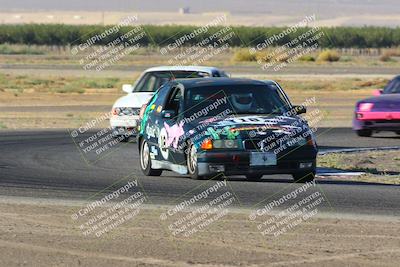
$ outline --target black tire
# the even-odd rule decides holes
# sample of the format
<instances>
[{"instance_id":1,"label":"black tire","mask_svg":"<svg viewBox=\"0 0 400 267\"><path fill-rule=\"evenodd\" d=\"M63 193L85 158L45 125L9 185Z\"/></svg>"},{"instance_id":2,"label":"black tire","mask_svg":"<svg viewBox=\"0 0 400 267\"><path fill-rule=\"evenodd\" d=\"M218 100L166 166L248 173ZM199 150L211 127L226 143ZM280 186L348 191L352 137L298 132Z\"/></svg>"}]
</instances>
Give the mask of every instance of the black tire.
<instances>
[{"instance_id":1,"label":"black tire","mask_svg":"<svg viewBox=\"0 0 400 267\"><path fill-rule=\"evenodd\" d=\"M362 130L357 130L356 132L358 136L363 137L371 137L372 135L372 130L364 129Z\"/></svg>"},{"instance_id":2,"label":"black tire","mask_svg":"<svg viewBox=\"0 0 400 267\"><path fill-rule=\"evenodd\" d=\"M204 177L199 175L198 173L197 156L197 150L193 143L188 143L187 147L186 160L187 165L188 173L191 179L200 180L204 179Z\"/></svg>"},{"instance_id":3,"label":"black tire","mask_svg":"<svg viewBox=\"0 0 400 267\"><path fill-rule=\"evenodd\" d=\"M120 142L127 142L129 141L129 137L125 136L123 131L121 129L117 128L115 129L113 129L113 137L119 141Z\"/></svg>"},{"instance_id":4,"label":"black tire","mask_svg":"<svg viewBox=\"0 0 400 267\"><path fill-rule=\"evenodd\" d=\"M247 174L246 177L247 180L257 182L255 181L260 181L263 176L262 174Z\"/></svg>"},{"instance_id":5,"label":"black tire","mask_svg":"<svg viewBox=\"0 0 400 267\"><path fill-rule=\"evenodd\" d=\"M316 173L315 169L314 171L305 172L301 172L292 174L293 178L296 183L300 183L311 182L314 180Z\"/></svg>"},{"instance_id":6,"label":"black tire","mask_svg":"<svg viewBox=\"0 0 400 267\"><path fill-rule=\"evenodd\" d=\"M400 131L398 131L394 132L398 135L400 135Z\"/></svg>"},{"instance_id":7,"label":"black tire","mask_svg":"<svg viewBox=\"0 0 400 267\"><path fill-rule=\"evenodd\" d=\"M146 140L143 139L141 142L140 149L140 153L139 151L140 157L140 166L143 173L144 174L147 176L159 176L162 174L162 170L156 169L152 169L151 166L150 150Z\"/></svg>"},{"instance_id":8,"label":"black tire","mask_svg":"<svg viewBox=\"0 0 400 267\"><path fill-rule=\"evenodd\" d=\"M126 136L117 136L118 139L120 139L120 142L125 142L123 143L128 142L129 142L130 139L128 135L128 137Z\"/></svg>"}]
</instances>

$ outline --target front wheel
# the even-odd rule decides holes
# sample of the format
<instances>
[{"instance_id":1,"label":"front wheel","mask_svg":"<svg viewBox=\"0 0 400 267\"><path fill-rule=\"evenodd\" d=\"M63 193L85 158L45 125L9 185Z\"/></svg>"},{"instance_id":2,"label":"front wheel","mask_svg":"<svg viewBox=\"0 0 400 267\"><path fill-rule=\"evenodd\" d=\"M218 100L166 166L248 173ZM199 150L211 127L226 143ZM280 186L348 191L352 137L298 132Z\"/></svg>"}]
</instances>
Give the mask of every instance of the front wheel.
<instances>
[{"instance_id":1,"label":"front wheel","mask_svg":"<svg viewBox=\"0 0 400 267\"><path fill-rule=\"evenodd\" d=\"M193 179L199 180L204 178L198 174L198 169L197 154L197 150L194 144L190 144L189 143L186 157L187 159L187 167L189 176Z\"/></svg>"},{"instance_id":2,"label":"front wheel","mask_svg":"<svg viewBox=\"0 0 400 267\"><path fill-rule=\"evenodd\" d=\"M151 164L150 151L147 141L143 140L142 140L140 148L140 164L142 172L147 176L159 176L162 174L162 170L154 169L151 168Z\"/></svg>"},{"instance_id":3,"label":"front wheel","mask_svg":"<svg viewBox=\"0 0 400 267\"><path fill-rule=\"evenodd\" d=\"M300 172L292 174L293 178L296 183L300 183L311 182L314 180L316 173L315 169L314 171L304 172Z\"/></svg>"},{"instance_id":4,"label":"front wheel","mask_svg":"<svg viewBox=\"0 0 400 267\"><path fill-rule=\"evenodd\" d=\"M372 130L364 129L360 130L357 130L356 132L358 136L363 137L368 137L372 136Z\"/></svg>"}]
</instances>

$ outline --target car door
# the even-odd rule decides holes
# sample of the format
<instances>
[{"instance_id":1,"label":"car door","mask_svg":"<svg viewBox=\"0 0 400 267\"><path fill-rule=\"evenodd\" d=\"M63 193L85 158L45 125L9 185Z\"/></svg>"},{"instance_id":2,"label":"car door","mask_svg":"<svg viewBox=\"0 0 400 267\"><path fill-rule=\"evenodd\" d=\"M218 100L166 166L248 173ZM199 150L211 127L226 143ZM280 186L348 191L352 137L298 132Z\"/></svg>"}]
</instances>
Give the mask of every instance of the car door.
<instances>
[{"instance_id":1,"label":"car door","mask_svg":"<svg viewBox=\"0 0 400 267\"><path fill-rule=\"evenodd\" d=\"M160 137L161 131L163 127L163 118L161 112L170 94L171 86L169 82L160 87L149 101L143 116L141 126L141 132L142 136L146 139L149 145L150 151L150 155L153 160L166 160L167 158L165 153L162 147L160 147Z\"/></svg>"},{"instance_id":2,"label":"car door","mask_svg":"<svg viewBox=\"0 0 400 267\"><path fill-rule=\"evenodd\" d=\"M182 112L183 98L183 89L179 86L174 86L171 90L166 102L161 112L162 123L159 143L160 145L161 153L164 157L164 159L176 165L185 165L185 159L183 143L184 135L184 122L181 117Z\"/></svg>"}]
</instances>

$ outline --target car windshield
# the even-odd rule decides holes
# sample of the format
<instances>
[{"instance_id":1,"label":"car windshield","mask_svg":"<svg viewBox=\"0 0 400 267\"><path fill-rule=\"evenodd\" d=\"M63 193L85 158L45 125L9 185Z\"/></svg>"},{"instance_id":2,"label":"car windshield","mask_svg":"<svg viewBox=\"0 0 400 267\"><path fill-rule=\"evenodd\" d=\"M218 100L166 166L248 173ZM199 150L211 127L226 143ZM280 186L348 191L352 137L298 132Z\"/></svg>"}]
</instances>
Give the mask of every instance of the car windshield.
<instances>
[{"instance_id":1,"label":"car windshield","mask_svg":"<svg viewBox=\"0 0 400 267\"><path fill-rule=\"evenodd\" d=\"M195 78L199 78L210 77L210 74L206 72L192 71L155 71L153 72L149 72L143 75L134 88L134 92L154 92L164 84L169 81L174 79Z\"/></svg>"},{"instance_id":2,"label":"car windshield","mask_svg":"<svg viewBox=\"0 0 400 267\"><path fill-rule=\"evenodd\" d=\"M231 86L214 86L190 88L186 91L185 96L184 112L186 117L189 117L195 114L208 117L211 116L215 116L223 113L226 114L275 114L280 115L288 111L289 109L288 103L281 98L275 86L267 85L235 85Z\"/></svg>"},{"instance_id":3,"label":"car windshield","mask_svg":"<svg viewBox=\"0 0 400 267\"><path fill-rule=\"evenodd\" d=\"M383 93L386 94L396 94L400 93L400 79L395 79L391 81L390 81L386 87L384 89Z\"/></svg>"}]
</instances>

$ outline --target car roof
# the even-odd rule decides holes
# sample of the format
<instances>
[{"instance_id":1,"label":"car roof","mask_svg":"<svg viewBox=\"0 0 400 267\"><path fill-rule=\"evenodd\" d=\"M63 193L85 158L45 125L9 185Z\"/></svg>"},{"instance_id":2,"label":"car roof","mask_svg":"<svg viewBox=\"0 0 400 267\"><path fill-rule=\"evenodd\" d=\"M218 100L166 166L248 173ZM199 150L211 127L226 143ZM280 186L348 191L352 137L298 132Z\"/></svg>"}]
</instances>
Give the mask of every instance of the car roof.
<instances>
[{"instance_id":1,"label":"car roof","mask_svg":"<svg viewBox=\"0 0 400 267\"><path fill-rule=\"evenodd\" d=\"M265 81L256 80L241 78L233 78L217 77L214 77L210 78L201 78L181 79L177 79L172 82L182 84L186 89L190 88L206 86L219 86L240 85L256 85L275 84L275 82L271 80L263 80Z\"/></svg>"},{"instance_id":2,"label":"car roof","mask_svg":"<svg viewBox=\"0 0 400 267\"><path fill-rule=\"evenodd\" d=\"M219 71L221 70L215 67L203 66L159 66L157 67L153 67L145 70L145 72L165 71L189 71L204 72L211 73L215 71Z\"/></svg>"}]
</instances>

